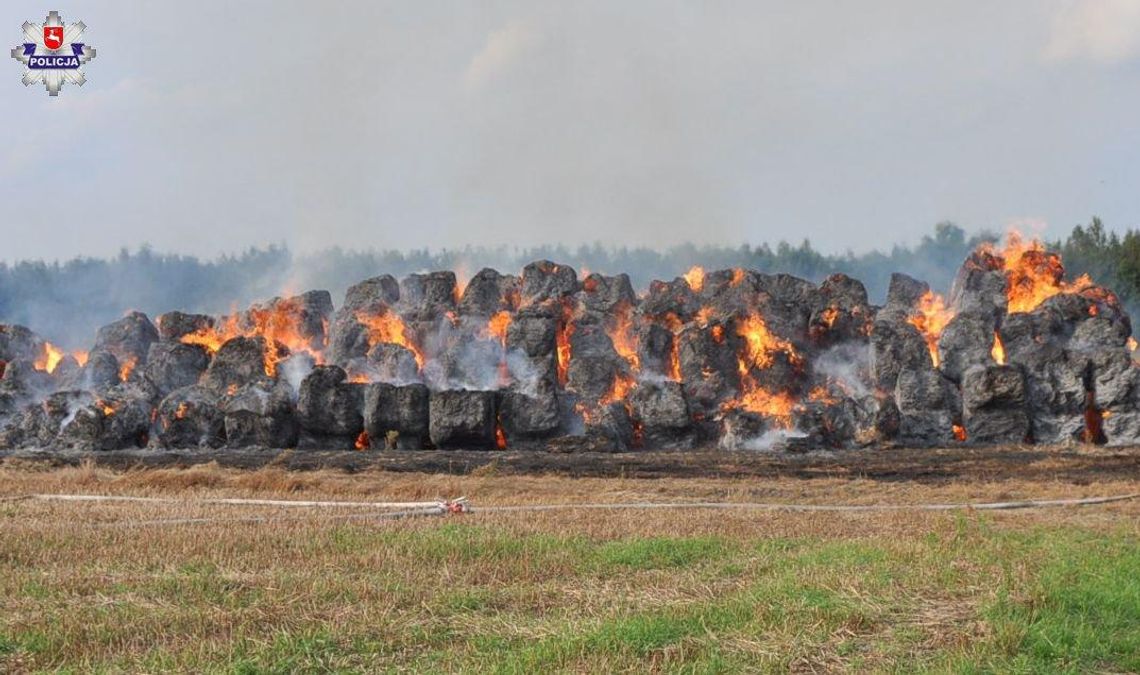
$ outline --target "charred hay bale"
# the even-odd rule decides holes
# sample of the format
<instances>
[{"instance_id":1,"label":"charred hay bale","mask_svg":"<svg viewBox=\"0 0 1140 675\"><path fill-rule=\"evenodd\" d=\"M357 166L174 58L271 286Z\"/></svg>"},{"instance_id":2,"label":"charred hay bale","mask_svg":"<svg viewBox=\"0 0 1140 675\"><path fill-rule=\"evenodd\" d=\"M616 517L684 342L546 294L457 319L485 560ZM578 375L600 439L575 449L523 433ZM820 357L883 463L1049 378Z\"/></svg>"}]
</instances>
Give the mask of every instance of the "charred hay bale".
<instances>
[{"instance_id":1,"label":"charred hay bale","mask_svg":"<svg viewBox=\"0 0 1140 675\"><path fill-rule=\"evenodd\" d=\"M873 322L870 339L871 347L871 372L874 385L879 391L894 391L899 374L904 370L922 370L932 368L933 365L927 343L917 328L903 319L897 317L885 318L881 315Z\"/></svg>"},{"instance_id":2,"label":"charred hay bale","mask_svg":"<svg viewBox=\"0 0 1140 675\"><path fill-rule=\"evenodd\" d=\"M896 404L894 396L877 396L878 405L874 411L872 427L874 434L874 439L885 440L897 438L899 429L902 425L902 413L898 413L898 404Z\"/></svg>"},{"instance_id":3,"label":"charred hay bale","mask_svg":"<svg viewBox=\"0 0 1140 675\"><path fill-rule=\"evenodd\" d=\"M768 449L766 435L770 430L770 424L768 418L760 414L741 409L734 408L726 411L721 418L721 428L719 436L718 447L725 450L743 450Z\"/></svg>"},{"instance_id":4,"label":"charred hay bale","mask_svg":"<svg viewBox=\"0 0 1140 675\"><path fill-rule=\"evenodd\" d=\"M432 444L438 448L495 449L495 426L496 420L495 391L448 390L430 393L429 434Z\"/></svg>"},{"instance_id":5,"label":"charred hay bale","mask_svg":"<svg viewBox=\"0 0 1140 675\"><path fill-rule=\"evenodd\" d=\"M865 287L861 282L842 273L837 273L829 276L821 283L815 294L816 307L836 307L844 309L864 308L868 307L868 297Z\"/></svg>"},{"instance_id":6,"label":"charred hay bale","mask_svg":"<svg viewBox=\"0 0 1140 675\"><path fill-rule=\"evenodd\" d=\"M156 321L158 333L161 340L174 341L180 340L184 336L207 330L214 326L214 318L203 314L186 313L179 311L171 311L158 316Z\"/></svg>"},{"instance_id":7,"label":"charred hay bale","mask_svg":"<svg viewBox=\"0 0 1140 675\"><path fill-rule=\"evenodd\" d=\"M905 442L927 446L950 444L956 440L954 426L959 423L961 407L958 392L954 385L939 372L931 368L917 369L904 369L899 374L895 392L895 400L900 413L899 439Z\"/></svg>"},{"instance_id":8,"label":"charred hay bale","mask_svg":"<svg viewBox=\"0 0 1140 675\"><path fill-rule=\"evenodd\" d=\"M367 353L367 367L372 379L395 384L401 384L419 381L419 366L413 351L401 345L381 342L374 345Z\"/></svg>"},{"instance_id":9,"label":"charred hay bale","mask_svg":"<svg viewBox=\"0 0 1140 675\"><path fill-rule=\"evenodd\" d=\"M739 389L739 380L737 360L737 337L722 323L711 323L704 327L694 324L685 327L678 337L679 341L678 353L682 380L687 400L697 411L712 412L723 401L734 397Z\"/></svg>"},{"instance_id":10,"label":"charred hay bale","mask_svg":"<svg viewBox=\"0 0 1140 675\"><path fill-rule=\"evenodd\" d=\"M1003 267L1003 260L987 250L982 249L974 252L963 262L951 286L949 305L959 313L970 312L998 317L1006 314L1008 304L1006 276Z\"/></svg>"},{"instance_id":11,"label":"charred hay bale","mask_svg":"<svg viewBox=\"0 0 1140 675\"><path fill-rule=\"evenodd\" d=\"M487 318L501 311L512 311L517 307L520 300L520 280L512 275L503 275L491 268L484 268L472 277L463 292L458 307L459 313L464 316L473 316Z\"/></svg>"},{"instance_id":12,"label":"charred hay bale","mask_svg":"<svg viewBox=\"0 0 1140 675\"><path fill-rule=\"evenodd\" d=\"M63 422L57 442L59 446L90 451L98 451L147 447L153 407L144 399L116 398L98 398L88 397L74 408L70 417Z\"/></svg>"},{"instance_id":13,"label":"charred hay bale","mask_svg":"<svg viewBox=\"0 0 1140 675\"><path fill-rule=\"evenodd\" d=\"M224 416L220 406L220 398L212 389L199 385L193 385L173 391L158 405L155 423L156 435L151 441L164 448L221 448L225 442Z\"/></svg>"},{"instance_id":14,"label":"charred hay bale","mask_svg":"<svg viewBox=\"0 0 1140 675\"><path fill-rule=\"evenodd\" d=\"M637 298L627 274L608 276L597 273L592 273L583 280L579 294L579 300L587 311L609 314L615 312L620 307L631 308L637 304Z\"/></svg>"},{"instance_id":15,"label":"charred hay bale","mask_svg":"<svg viewBox=\"0 0 1140 675\"><path fill-rule=\"evenodd\" d=\"M792 426L802 437L795 442L796 447L806 449L814 447L842 448L854 442L857 430L857 418L860 412L854 401L846 398L838 398L824 401L808 401L794 408L792 414Z\"/></svg>"},{"instance_id":16,"label":"charred hay bale","mask_svg":"<svg viewBox=\"0 0 1140 675\"><path fill-rule=\"evenodd\" d=\"M908 313L918 308L921 299L930 292L930 287L925 281L921 281L901 273L891 273L887 294L885 309L892 310L900 310Z\"/></svg>"},{"instance_id":17,"label":"charred hay bale","mask_svg":"<svg viewBox=\"0 0 1140 675\"><path fill-rule=\"evenodd\" d=\"M7 363L4 370L3 380L10 383L14 387L30 393L35 392L43 393L52 390L52 377L45 371L36 368L34 361L27 359L20 358Z\"/></svg>"},{"instance_id":18,"label":"charred hay bale","mask_svg":"<svg viewBox=\"0 0 1140 675\"><path fill-rule=\"evenodd\" d=\"M530 357L551 356L555 352L556 342L557 318L533 313L527 310L521 310L514 318L507 329L506 346L508 350L518 350Z\"/></svg>"},{"instance_id":19,"label":"charred hay bale","mask_svg":"<svg viewBox=\"0 0 1140 675\"><path fill-rule=\"evenodd\" d=\"M162 397L177 389L195 384L208 367L210 359L206 349L200 345L164 340L153 343L150 347L144 372L146 379L154 385Z\"/></svg>"},{"instance_id":20,"label":"charred hay bale","mask_svg":"<svg viewBox=\"0 0 1140 675\"><path fill-rule=\"evenodd\" d=\"M423 274L411 274L400 281L399 311L402 316L412 321L428 321L436 319L448 312L455 312L458 295L455 273L448 270Z\"/></svg>"},{"instance_id":21,"label":"charred hay bale","mask_svg":"<svg viewBox=\"0 0 1140 675\"><path fill-rule=\"evenodd\" d=\"M503 430L508 447L513 448L540 440L547 439L557 434L561 427L561 410L554 389L548 385L527 391L512 388L499 393L499 421Z\"/></svg>"},{"instance_id":22,"label":"charred hay bale","mask_svg":"<svg viewBox=\"0 0 1140 675\"><path fill-rule=\"evenodd\" d=\"M820 305L819 292L815 285L808 281L788 274L756 275L762 293L759 298L760 312L769 328L774 332L790 340L799 347L807 340L808 326L812 309Z\"/></svg>"},{"instance_id":23,"label":"charred hay bale","mask_svg":"<svg viewBox=\"0 0 1140 675\"><path fill-rule=\"evenodd\" d=\"M665 382L643 381L629 394L629 402L634 420L640 425L644 447L654 449L689 449L696 443L696 434L693 428L691 416L680 382Z\"/></svg>"},{"instance_id":24,"label":"charred hay bale","mask_svg":"<svg viewBox=\"0 0 1140 675\"><path fill-rule=\"evenodd\" d=\"M96 406L100 407L103 413L102 430L98 440L98 450L109 450L129 448L142 448L148 445L151 431L152 419L156 417L156 409L149 399L128 396L129 392L115 391L106 397L96 402Z\"/></svg>"},{"instance_id":25,"label":"charred hay bale","mask_svg":"<svg viewBox=\"0 0 1140 675\"><path fill-rule=\"evenodd\" d=\"M155 386L144 377L133 377L115 384L99 392L100 398L119 401L130 400L139 400L147 403L152 406L157 404L163 397Z\"/></svg>"},{"instance_id":26,"label":"charred hay bale","mask_svg":"<svg viewBox=\"0 0 1140 675\"><path fill-rule=\"evenodd\" d=\"M643 322L638 325L636 330L638 359L643 372L665 375L673 375L673 349L675 337L672 331L654 322Z\"/></svg>"},{"instance_id":27,"label":"charred hay bale","mask_svg":"<svg viewBox=\"0 0 1140 675\"><path fill-rule=\"evenodd\" d=\"M102 433L105 414L103 406L97 403L91 398L87 402L77 405L68 418L63 421L58 435L53 444L58 447L91 451L99 449L99 440Z\"/></svg>"},{"instance_id":28,"label":"charred hay bale","mask_svg":"<svg viewBox=\"0 0 1140 675\"><path fill-rule=\"evenodd\" d=\"M1069 345L1071 349L1086 350L1123 349L1132 331L1126 316L1114 318L1098 315L1089 317L1077 323L1070 338Z\"/></svg>"},{"instance_id":29,"label":"charred hay bale","mask_svg":"<svg viewBox=\"0 0 1140 675\"><path fill-rule=\"evenodd\" d=\"M1025 363L1038 359L1043 352L1059 352L1068 339L1063 333L1061 323L1053 320L1052 314L1042 311L1028 313L1018 313L1010 314L1003 319L998 331L1008 362Z\"/></svg>"},{"instance_id":30,"label":"charred hay bale","mask_svg":"<svg viewBox=\"0 0 1140 675\"><path fill-rule=\"evenodd\" d=\"M1107 445L1111 447L1134 446L1140 443L1140 411L1135 406L1118 410L1109 410L1101 411L1102 418L1100 423Z\"/></svg>"},{"instance_id":31,"label":"charred hay bale","mask_svg":"<svg viewBox=\"0 0 1140 675\"><path fill-rule=\"evenodd\" d=\"M961 379L961 389L963 413L962 417L968 440L977 443L1020 443L1030 437L1031 424L1027 406L1028 401L1024 374L1018 365L974 365L964 372Z\"/></svg>"},{"instance_id":32,"label":"charred hay bale","mask_svg":"<svg viewBox=\"0 0 1140 675\"><path fill-rule=\"evenodd\" d=\"M18 360L34 361L42 352L44 348L44 341L31 330L21 325L13 324L0 324L0 362L6 363Z\"/></svg>"},{"instance_id":33,"label":"charred hay bale","mask_svg":"<svg viewBox=\"0 0 1140 675\"><path fill-rule=\"evenodd\" d=\"M701 291L699 298L711 316L723 319L738 315L751 314L757 312L761 300L772 301L767 292L767 284L772 283L771 279L754 271L737 268L709 272L704 277ZM805 310L810 313L810 307Z\"/></svg>"},{"instance_id":34,"label":"charred hay bale","mask_svg":"<svg viewBox=\"0 0 1140 675\"><path fill-rule=\"evenodd\" d=\"M570 339L570 356L567 387L580 395L587 401L598 401L611 391L618 376L628 377L628 363L615 351L611 338L600 324L577 323Z\"/></svg>"},{"instance_id":35,"label":"charred hay bale","mask_svg":"<svg viewBox=\"0 0 1140 675\"><path fill-rule=\"evenodd\" d=\"M365 429L374 448L390 443L397 449L417 450L426 447L429 435L430 393L424 384L409 384L400 386L384 383L372 383L365 387L363 420Z\"/></svg>"},{"instance_id":36,"label":"charred hay bale","mask_svg":"<svg viewBox=\"0 0 1140 675\"><path fill-rule=\"evenodd\" d=\"M328 362L343 366L353 359L365 357L370 347L369 332L368 328L356 318L358 314L369 316L383 316L399 301L400 293L398 282L388 274L365 280L350 287L346 292L343 306L335 312L329 326L327 344L325 355Z\"/></svg>"},{"instance_id":37,"label":"charred hay bale","mask_svg":"<svg viewBox=\"0 0 1140 675\"><path fill-rule=\"evenodd\" d=\"M558 318L524 309L517 313L507 328L505 345L508 367L512 378L516 381L530 383L546 383L552 385L557 383L556 336Z\"/></svg>"},{"instance_id":38,"label":"charred hay bale","mask_svg":"<svg viewBox=\"0 0 1140 675\"><path fill-rule=\"evenodd\" d=\"M66 354L60 360L51 374L54 381L56 389L76 389L85 388L83 381L83 367L74 356L70 354Z\"/></svg>"},{"instance_id":39,"label":"charred hay bale","mask_svg":"<svg viewBox=\"0 0 1140 675\"><path fill-rule=\"evenodd\" d=\"M92 351L107 351L115 355L120 364L132 363L140 365L145 364L150 345L159 339L158 331L145 314L135 311L118 320L98 329L94 346Z\"/></svg>"},{"instance_id":40,"label":"charred hay bale","mask_svg":"<svg viewBox=\"0 0 1140 675\"><path fill-rule=\"evenodd\" d=\"M987 365L993 363L992 351L996 329L996 324L992 315L974 312L956 314L947 324L938 339L939 368L945 376L958 383L966 370L975 365Z\"/></svg>"},{"instance_id":41,"label":"charred hay bale","mask_svg":"<svg viewBox=\"0 0 1140 675\"><path fill-rule=\"evenodd\" d=\"M91 351L87 362L84 366L82 379L84 387L96 391L103 391L120 383L120 365L118 360L111 352L98 349Z\"/></svg>"},{"instance_id":42,"label":"charred hay bale","mask_svg":"<svg viewBox=\"0 0 1140 675\"><path fill-rule=\"evenodd\" d=\"M1113 410L1132 407L1140 388L1140 367L1136 366L1125 347L1107 347L1086 353L1090 368L1089 372L1095 407L1100 410Z\"/></svg>"},{"instance_id":43,"label":"charred hay bale","mask_svg":"<svg viewBox=\"0 0 1140 675\"><path fill-rule=\"evenodd\" d=\"M266 357L267 345L265 337L236 337L226 341L218 350L201 379L201 383L221 395L236 390L248 384L262 382L270 379L266 373Z\"/></svg>"},{"instance_id":44,"label":"charred hay bale","mask_svg":"<svg viewBox=\"0 0 1140 675\"><path fill-rule=\"evenodd\" d=\"M577 274L572 267L558 264L548 260L534 261L525 266L522 272L520 284L520 297L521 307L547 306L551 308L560 304L562 300L576 293L579 289Z\"/></svg>"},{"instance_id":45,"label":"charred hay bale","mask_svg":"<svg viewBox=\"0 0 1140 675\"><path fill-rule=\"evenodd\" d=\"M813 343L820 347L826 347L850 341L866 341L871 328L873 313L868 303L866 290L862 283L843 274L833 274L823 281L815 295L816 305L809 316L808 332Z\"/></svg>"},{"instance_id":46,"label":"charred hay bale","mask_svg":"<svg viewBox=\"0 0 1140 675\"><path fill-rule=\"evenodd\" d=\"M1127 348L1105 348L1088 354L1090 369L1089 375L1091 390L1091 410L1087 410L1086 414L1100 414L1100 425L1108 446L1123 446L1140 444L1140 365L1134 362Z\"/></svg>"},{"instance_id":47,"label":"charred hay bale","mask_svg":"<svg viewBox=\"0 0 1140 675\"><path fill-rule=\"evenodd\" d=\"M400 284L390 275L382 275L364 280L348 288L340 312L346 312L350 313L361 312L372 314L378 314L390 308L400 300Z\"/></svg>"},{"instance_id":48,"label":"charred hay bale","mask_svg":"<svg viewBox=\"0 0 1140 675\"><path fill-rule=\"evenodd\" d=\"M599 452L622 452L641 447L641 439L637 436L635 426L626 406L618 401L602 404L586 402L576 397L569 397L564 401L560 400L560 405L573 404L573 412L581 421L581 434L574 435L587 440L580 441L581 448Z\"/></svg>"},{"instance_id":49,"label":"charred hay bale","mask_svg":"<svg viewBox=\"0 0 1140 675\"><path fill-rule=\"evenodd\" d=\"M642 314L660 319L671 316L675 317L682 322L690 320L695 313L700 309L700 301L685 279L679 277L669 282L655 280L651 282L645 297L640 302L639 309Z\"/></svg>"},{"instance_id":50,"label":"charred hay bale","mask_svg":"<svg viewBox=\"0 0 1140 675\"><path fill-rule=\"evenodd\" d=\"M301 431L299 446L304 447L325 447L335 449L352 448L363 428L363 401L365 385L347 382L345 370L337 366L316 366L301 383L297 405L297 413Z\"/></svg>"},{"instance_id":51,"label":"charred hay bale","mask_svg":"<svg viewBox=\"0 0 1140 675\"><path fill-rule=\"evenodd\" d=\"M1059 443L1079 438L1085 427L1084 413L1087 404L1090 363L1086 356L1069 352L1050 345L1042 345L1040 349L1022 353L1016 363L1021 366L1026 375L1027 393L1032 421L1033 439L1039 443Z\"/></svg>"},{"instance_id":52,"label":"charred hay bale","mask_svg":"<svg viewBox=\"0 0 1140 675\"><path fill-rule=\"evenodd\" d=\"M25 429L25 446L30 443L30 447L46 448L58 446L60 433L69 423L73 422L78 412L95 401L91 393L83 391L63 391L50 394L41 404L29 406L28 410L33 413L25 421L29 424ZM84 426L81 422L79 426Z\"/></svg>"},{"instance_id":53,"label":"charred hay bale","mask_svg":"<svg viewBox=\"0 0 1140 675\"><path fill-rule=\"evenodd\" d=\"M367 326L357 320L356 315L339 313L330 326L329 340L327 352L327 359L330 363L344 366L355 359L363 359L367 354L370 348L370 334Z\"/></svg>"},{"instance_id":54,"label":"charred hay bale","mask_svg":"<svg viewBox=\"0 0 1140 675\"><path fill-rule=\"evenodd\" d=\"M274 448L291 448L297 445L299 434L299 425L291 397L291 390L287 384L281 382L268 387L263 383L245 385L232 395L225 397L222 407L227 447L236 448L254 446Z\"/></svg>"}]
</instances>

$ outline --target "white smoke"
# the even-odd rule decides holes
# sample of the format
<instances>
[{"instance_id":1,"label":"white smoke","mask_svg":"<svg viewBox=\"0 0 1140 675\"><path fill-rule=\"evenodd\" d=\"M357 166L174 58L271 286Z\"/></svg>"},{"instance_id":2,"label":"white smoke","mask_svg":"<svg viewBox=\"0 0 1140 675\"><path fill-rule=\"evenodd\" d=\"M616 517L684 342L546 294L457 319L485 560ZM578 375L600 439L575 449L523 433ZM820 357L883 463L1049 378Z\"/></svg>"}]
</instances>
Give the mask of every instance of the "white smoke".
<instances>
[{"instance_id":1,"label":"white smoke","mask_svg":"<svg viewBox=\"0 0 1140 675\"><path fill-rule=\"evenodd\" d=\"M849 398L861 398L872 394L869 384L870 362L870 349L866 343L846 342L834 346L825 351L814 360L813 367L815 373L827 377L830 383L837 385Z\"/></svg>"}]
</instances>

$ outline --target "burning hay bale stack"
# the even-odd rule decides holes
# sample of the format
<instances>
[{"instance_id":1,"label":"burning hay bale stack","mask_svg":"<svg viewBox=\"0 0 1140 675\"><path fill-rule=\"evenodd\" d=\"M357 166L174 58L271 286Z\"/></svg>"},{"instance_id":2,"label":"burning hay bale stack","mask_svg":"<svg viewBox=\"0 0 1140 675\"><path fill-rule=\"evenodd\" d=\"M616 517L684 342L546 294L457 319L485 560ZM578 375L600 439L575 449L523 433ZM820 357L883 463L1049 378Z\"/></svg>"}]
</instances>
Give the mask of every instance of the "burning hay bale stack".
<instances>
[{"instance_id":1,"label":"burning hay bale stack","mask_svg":"<svg viewBox=\"0 0 1140 675\"><path fill-rule=\"evenodd\" d=\"M365 449L482 448L585 450L683 449L715 445L726 448L841 448L887 443L927 446L969 443L1140 443L1140 367L1132 361L1131 323L1114 295L1085 278L1066 281L1060 259L1036 243L1013 237L1002 247L983 246L964 262L946 300L921 281L895 273L883 306L872 305L861 282L838 273L816 284L790 276L735 269L706 272L698 267L670 281L655 281L639 296L626 275L586 274L548 260L531 263L517 276L482 269L462 288L452 272L373 277L349 288L339 308L324 290L271 300L221 318L171 311L152 321L136 311L98 331L90 352L66 353L22 326L0 326L0 448L210 448L277 447Z\"/></svg>"}]
</instances>

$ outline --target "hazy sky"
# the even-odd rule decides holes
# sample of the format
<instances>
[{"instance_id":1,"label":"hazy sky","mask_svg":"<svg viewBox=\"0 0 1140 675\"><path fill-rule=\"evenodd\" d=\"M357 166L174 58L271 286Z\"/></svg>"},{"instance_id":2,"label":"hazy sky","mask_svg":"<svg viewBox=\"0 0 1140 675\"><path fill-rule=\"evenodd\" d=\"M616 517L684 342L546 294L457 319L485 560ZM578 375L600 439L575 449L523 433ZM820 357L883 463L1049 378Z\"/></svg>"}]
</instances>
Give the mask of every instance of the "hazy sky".
<instances>
[{"instance_id":1,"label":"hazy sky","mask_svg":"<svg viewBox=\"0 0 1140 675\"><path fill-rule=\"evenodd\" d=\"M659 0L528 2L120 2L78 0L60 8L65 22L84 20L98 55L87 67L89 82L51 99L40 86L24 88L16 60L1 68L0 259L113 254L122 246L211 255L275 241L303 251L332 246L368 248L593 242L661 246L687 241L734 244L808 237L822 250L865 249L915 240L942 219L973 230L1026 222L1058 235L1096 213L1115 229L1138 225L1140 213L1140 2L1125 0L670 2ZM43 22L47 7L39 2L8 0L0 12L0 29L15 46L24 20Z\"/></svg>"}]
</instances>

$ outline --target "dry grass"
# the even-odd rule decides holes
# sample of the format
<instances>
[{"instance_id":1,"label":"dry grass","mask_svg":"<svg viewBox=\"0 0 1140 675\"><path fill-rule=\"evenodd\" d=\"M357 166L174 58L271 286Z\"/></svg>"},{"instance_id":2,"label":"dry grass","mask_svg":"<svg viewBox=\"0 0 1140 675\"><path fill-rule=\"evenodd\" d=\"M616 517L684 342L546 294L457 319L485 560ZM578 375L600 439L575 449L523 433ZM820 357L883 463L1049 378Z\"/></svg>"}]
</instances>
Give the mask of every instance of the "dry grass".
<instances>
[{"instance_id":1,"label":"dry grass","mask_svg":"<svg viewBox=\"0 0 1140 675\"><path fill-rule=\"evenodd\" d=\"M46 470L41 464L0 464L0 498L39 493L78 493L174 497L177 503L72 503L29 500L0 502L0 671L56 670L257 672L410 670L417 671L708 671L961 670L974 663L999 669L1075 665L1124 670L1135 663L1117 652L1140 642L1124 627L1115 642L1080 642L1081 649L1021 662L1034 648L1037 623L1019 613L1025 607L1049 609L1049 575L1072 572L1069 587L1080 587L1082 565L1105 564L1095 575L1118 588L1117 568L1134 570L1140 531L1140 503L984 514L919 512L823 513L716 511L611 511L487 514L394 521L369 520L367 509L325 510L200 504L207 497L405 501L466 495L477 505L542 503L694 500L869 504L1064 498L1140 492L1140 478L1079 484L1006 480L928 485L849 479L576 479L552 476L449 475L392 473L290 472L276 466L245 472L206 464L192 468L116 472L92 466ZM126 522L208 518L208 523L127 527ZM1131 618L1126 607L1109 618Z\"/></svg>"}]
</instances>

